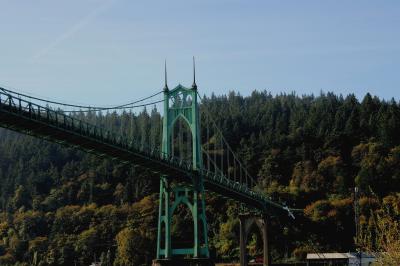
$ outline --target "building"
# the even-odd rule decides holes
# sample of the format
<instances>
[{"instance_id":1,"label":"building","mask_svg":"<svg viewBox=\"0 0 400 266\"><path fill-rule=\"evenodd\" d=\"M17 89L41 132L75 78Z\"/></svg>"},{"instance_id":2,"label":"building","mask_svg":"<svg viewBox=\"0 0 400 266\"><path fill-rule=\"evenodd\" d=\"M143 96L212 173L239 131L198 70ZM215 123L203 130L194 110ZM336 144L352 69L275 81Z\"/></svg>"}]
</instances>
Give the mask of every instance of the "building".
<instances>
[{"instance_id":1,"label":"building","mask_svg":"<svg viewBox=\"0 0 400 266\"><path fill-rule=\"evenodd\" d=\"M331 266L367 266L371 265L375 261L375 257L369 254L365 253L361 253L361 259L358 253L307 253L307 266L324 266L322 265Z\"/></svg>"}]
</instances>

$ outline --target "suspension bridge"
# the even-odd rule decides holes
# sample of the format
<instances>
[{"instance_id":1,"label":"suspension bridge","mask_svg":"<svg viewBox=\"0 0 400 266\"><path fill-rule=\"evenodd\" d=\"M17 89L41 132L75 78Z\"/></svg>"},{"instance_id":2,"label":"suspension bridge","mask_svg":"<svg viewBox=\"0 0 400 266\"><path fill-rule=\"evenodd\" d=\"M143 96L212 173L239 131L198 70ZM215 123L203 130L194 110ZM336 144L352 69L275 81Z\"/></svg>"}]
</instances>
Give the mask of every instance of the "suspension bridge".
<instances>
[{"instance_id":1,"label":"suspension bridge","mask_svg":"<svg viewBox=\"0 0 400 266\"><path fill-rule=\"evenodd\" d=\"M136 167L148 169L160 176L160 196L157 247L157 257L153 265L177 265L177 259L182 257L189 258L178 262L190 265L210 265L205 208L205 192L210 191L243 204L249 210L253 210L257 215L244 214L240 216L240 239L241 265L247 265L245 246L249 229L254 222L261 230L264 246L264 265L269 265L267 233L267 218L272 214L293 216L290 209L286 206L273 201L266 195L256 189L257 182L248 172L245 166L227 142L212 116L205 108L200 114L201 97L198 92L195 78L190 88L179 85L169 90L165 72L165 85L163 90L144 98L117 106L95 106L79 105L49 100L22 93L7 88L0 88L0 127L5 128L85 151L100 157L106 157L124 164L132 165ZM153 106L158 103L163 103L162 128L159 141L151 143L143 143L132 137L120 134L98 125L94 125L77 117L78 113L131 110L138 107ZM192 215L193 221L193 243L184 248L175 248L171 240L171 220L179 204L187 205ZM151 100L159 95L163 99ZM182 130L186 126L186 131Z\"/></svg>"}]
</instances>

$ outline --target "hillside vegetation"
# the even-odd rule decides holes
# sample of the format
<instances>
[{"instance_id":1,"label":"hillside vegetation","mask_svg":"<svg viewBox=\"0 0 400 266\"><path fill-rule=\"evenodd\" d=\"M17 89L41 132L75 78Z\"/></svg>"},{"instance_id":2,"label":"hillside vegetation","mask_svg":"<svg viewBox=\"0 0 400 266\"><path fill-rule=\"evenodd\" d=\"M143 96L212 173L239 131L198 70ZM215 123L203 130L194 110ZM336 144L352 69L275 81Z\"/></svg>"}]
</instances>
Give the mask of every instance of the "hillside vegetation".
<instances>
[{"instance_id":1,"label":"hillside vegetation","mask_svg":"<svg viewBox=\"0 0 400 266\"><path fill-rule=\"evenodd\" d=\"M354 250L355 230L353 204L353 192L356 185L360 190L360 233L357 242L373 250L379 244L375 238L383 227L376 219L376 213L388 213L391 220L398 221L400 217L400 105L395 100L384 101L367 94L360 102L353 94L344 97L329 93L318 96L272 95L266 92L253 92L248 98L232 92L225 96L212 96L204 99L201 108L207 108L221 128L227 140L259 183L256 187L276 200L305 211L296 213L296 219L292 220L285 215L271 218L270 235L271 252L274 261L301 260L306 252ZM155 256L158 207L159 178L151 172L124 165L42 140L1 129L0 136L0 265L88 265L95 260L101 261L106 265L148 265ZM211 254L215 259L231 261L238 259L238 220L239 204L210 193L207 197L207 209ZM145 110L137 114L127 113L88 114L80 118L135 138L140 142L158 144L160 140L160 114L154 109L149 112ZM180 211L180 219L175 218L173 229L174 238L181 239L189 233L192 224L186 212ZM261 252L260 238L256 231L249 241L249 253L254 256Z\"/></svg>"}]
</instances>

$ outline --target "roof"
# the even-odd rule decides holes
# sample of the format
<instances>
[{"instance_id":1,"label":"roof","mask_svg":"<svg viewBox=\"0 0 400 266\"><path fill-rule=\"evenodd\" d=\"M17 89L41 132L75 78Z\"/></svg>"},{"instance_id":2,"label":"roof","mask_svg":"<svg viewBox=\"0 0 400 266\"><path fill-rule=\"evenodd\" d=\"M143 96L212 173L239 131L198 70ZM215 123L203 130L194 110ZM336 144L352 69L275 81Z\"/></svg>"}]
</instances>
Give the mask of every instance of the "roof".
<instances>
[{"instance_id":1,"label":"roof","mask_svg":"<svg viewBox=\"0 0 400 266\"><path fill-rule=\"evenodd\" d=\"M307 259L310 260L332 259L350 259L357 258L358 254L353 252L351 252L346 253L308 253L307 255ZM375 257L369 254L363 253L362 253L362 257L364 258L371 257Z\"/></svg>"},{"instance_id":2,"label":"roof","mask_svg":"<svg viewBox=\"0 0 400 266\"><path fill-rule=\"evenodd\" d=\"M355 256L353 254L349 253L308 253L307 255L307 259L344 259L355 258Z\"/></svg>"}]
</instances>

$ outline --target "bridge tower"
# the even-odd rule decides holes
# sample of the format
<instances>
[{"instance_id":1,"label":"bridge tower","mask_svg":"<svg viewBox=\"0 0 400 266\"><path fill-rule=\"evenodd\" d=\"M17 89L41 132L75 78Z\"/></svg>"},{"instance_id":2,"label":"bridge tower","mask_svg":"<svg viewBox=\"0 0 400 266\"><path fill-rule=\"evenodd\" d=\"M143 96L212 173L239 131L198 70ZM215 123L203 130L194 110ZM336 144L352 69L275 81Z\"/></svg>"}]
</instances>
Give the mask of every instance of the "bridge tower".
<instances>
[{"instance_id":1,"label":"bridge tower","mask_svg":"<svg viewBox=\"0 0 400 266\"><path fill-rule=\"evenodd\" d=\"M205 213L204 190L203 181L201 177L192 177L192 183L188 185L177 184L172 182L175 177L163 175L160 178L160 193L157 248L157 258L152 265L177 265L173 262L180 256L191 257L191 262L187 265L201 265L208 264L209 252L208 246L206 217ZM176 122L180 119L187 123L190 130L192 142L192 163L194 171L202 167L202 160L200 132L200 123L199 108L197 100L197 87L195 79L191 88L187 88L179 84L179 85L170 91L165 77L164 98L164 115L163 120L162 153L166 156L171 156L173 144L173 129ZM173 248L173 244L171 241L171 224L173 215L178 205L185 204L190 211L193 221L193 242L191 246L183 248Z\"/></svg>"}]
</instances>

